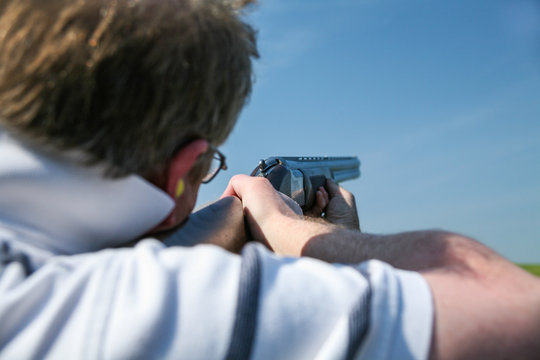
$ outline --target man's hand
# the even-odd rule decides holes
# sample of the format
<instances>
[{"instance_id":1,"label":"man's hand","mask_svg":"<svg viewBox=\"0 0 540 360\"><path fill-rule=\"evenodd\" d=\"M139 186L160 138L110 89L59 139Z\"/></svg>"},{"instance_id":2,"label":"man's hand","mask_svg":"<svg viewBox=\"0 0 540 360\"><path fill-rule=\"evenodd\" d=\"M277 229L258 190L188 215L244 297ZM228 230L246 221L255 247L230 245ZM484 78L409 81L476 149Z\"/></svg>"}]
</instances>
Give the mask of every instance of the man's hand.
<instances>
[{"instance_id":1,"label":"man's hand","mask_svg":"<svg viewBox=\"0 0 540 360\"><path fill-rule=\"evenodd\" d=\"M318 218L322 216L329 202L329 197L328 193L324 187L319 187L315 194L315 201L311 209L304 211L304 215L310 217L314 218Z\"/></svg>"},{"instance_id":2,"label":"man's hand","mask_svg":"<svg viewBox=\"0 0 540 360\"><path fill-rule=\"evenodd\" d=\"M276 244L270 244L267 237L268 232L281 224L284 219L294 219L299 220L303 218L302 211L298 204L291 199L277 191L273 187L267 179L262 177L253 177L245 175L237 175L232 177L227 188L221 197L234 196L241 200L247 222L254 240L264 243L276 252Z\"/></svg>"},{"instance_id":3,"label":"man's hand","mask_svg":"<svg viewBox=\"0 0 540 360\"><path fill-rule=\"evenodd\" d=\"M326 185L326 189L328 190L329 200L325 210L325 219L334 225L338 225L349 229L361 231L360 230L359 220L354 195L340 186L332 180L328 179Z\"/></svg>"},{"instance_id":4,"label":"man's hand","mask_svg":"<svg viewBox=\"0 0 540 360\"><path fill-rule=\"evenodd\" d=\"M334 181L330 179L327 179L326 188L322 187L319 188L316 193L316 201L312 208L304 213L306 216L316 218L322 216L330 223L336 225L349 229L360 231L359 220L354 195L340 186Z\"/></svg>"}]
</instances>

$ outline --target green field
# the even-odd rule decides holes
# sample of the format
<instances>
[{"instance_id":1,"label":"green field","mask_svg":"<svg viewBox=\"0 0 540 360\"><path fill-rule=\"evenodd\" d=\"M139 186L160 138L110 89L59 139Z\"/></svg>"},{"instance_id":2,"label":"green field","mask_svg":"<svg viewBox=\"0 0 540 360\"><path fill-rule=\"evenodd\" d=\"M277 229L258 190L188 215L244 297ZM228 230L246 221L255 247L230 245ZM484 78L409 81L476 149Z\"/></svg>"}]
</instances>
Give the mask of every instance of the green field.
<instances>
[{"instance_id":1,"label":"green field","mask_svg":"<svg viewBox=\"0 0 540 360\"><path fill-rule=\"evenodd\" d=\"M536 264L537 265L529 264L520 264L519 266L529 272L535 275L540 277L540 265Z\"/></svg>"}]
</instances>

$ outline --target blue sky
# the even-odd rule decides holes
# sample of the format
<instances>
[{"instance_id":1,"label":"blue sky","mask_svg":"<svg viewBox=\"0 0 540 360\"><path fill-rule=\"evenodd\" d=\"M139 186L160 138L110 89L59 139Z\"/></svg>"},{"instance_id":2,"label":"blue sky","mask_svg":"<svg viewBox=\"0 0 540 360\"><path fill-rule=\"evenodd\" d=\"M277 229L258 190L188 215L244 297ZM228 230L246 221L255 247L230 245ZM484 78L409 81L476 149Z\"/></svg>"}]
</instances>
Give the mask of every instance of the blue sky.
<instances>
[{"instance_id":1,"label":"blue sky","mask_svg":"<svg viewBox=\"0 0 540 360\"><path fill-rule=\"evenodd\" d=\"M260 4L246 17L257 28L261 58L256 63L256 81L251 101L242 114L232 135L222 148L228 159L229 170L201 189L199 205L219 197L233 173L250 173L261 158L277 155L356 155L362 160L361 179L343 183L356 197L363 231L381 233L430 228L441 228L467 234L488 245L513 261L540 263L540 0L516 0L434 1L430 0L260 0Z\"/></svg>"}]
</instances>

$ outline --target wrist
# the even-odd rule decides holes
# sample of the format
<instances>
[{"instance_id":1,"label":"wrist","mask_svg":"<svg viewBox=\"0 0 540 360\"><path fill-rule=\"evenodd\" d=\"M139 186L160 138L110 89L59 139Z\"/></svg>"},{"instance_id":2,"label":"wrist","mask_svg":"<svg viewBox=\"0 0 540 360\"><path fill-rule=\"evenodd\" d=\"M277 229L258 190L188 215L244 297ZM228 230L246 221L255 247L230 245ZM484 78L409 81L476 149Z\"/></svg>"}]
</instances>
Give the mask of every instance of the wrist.
<instances>
[{"instance_id":1,"label":"wrist","mask_svg":"<svg viewBox=\"0 0 540 360\"><path fill-rule=\"evenodd\" d=\"M310 240L322 235L331 231L332 225L323 220L317 221L301 216L290 216L278 214L267 220L261 229L264 235L264 241L276 254L286 256L293 256L297 257L302 256L307 244Z\"/></svg>"}]
</instances>

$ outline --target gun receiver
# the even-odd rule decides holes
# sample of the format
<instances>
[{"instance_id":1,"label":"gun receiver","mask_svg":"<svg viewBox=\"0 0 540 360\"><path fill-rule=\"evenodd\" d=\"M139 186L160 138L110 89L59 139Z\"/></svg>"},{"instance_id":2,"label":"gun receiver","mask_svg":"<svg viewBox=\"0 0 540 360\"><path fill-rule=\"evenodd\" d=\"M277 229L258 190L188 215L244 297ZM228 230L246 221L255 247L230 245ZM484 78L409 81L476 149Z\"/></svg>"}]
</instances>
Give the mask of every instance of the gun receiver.
<instances>
[{"instance_id":1,"label":"gun receiver","mask_svg":"<svg viewBox=\"0 0 540 360\"><path fill-rule=\"evenodd\" d=\"M250 176L259 176L267 178L276 189L294 200L301 206L303 210L309 210L315 202L315 195L318 188L325 185L327 179L332 179L337 182L358 178L360 175L360 160L356 157L270 157L264 160L260 160L258 167L253 170Z\"/></svg>"}]
</instances>

